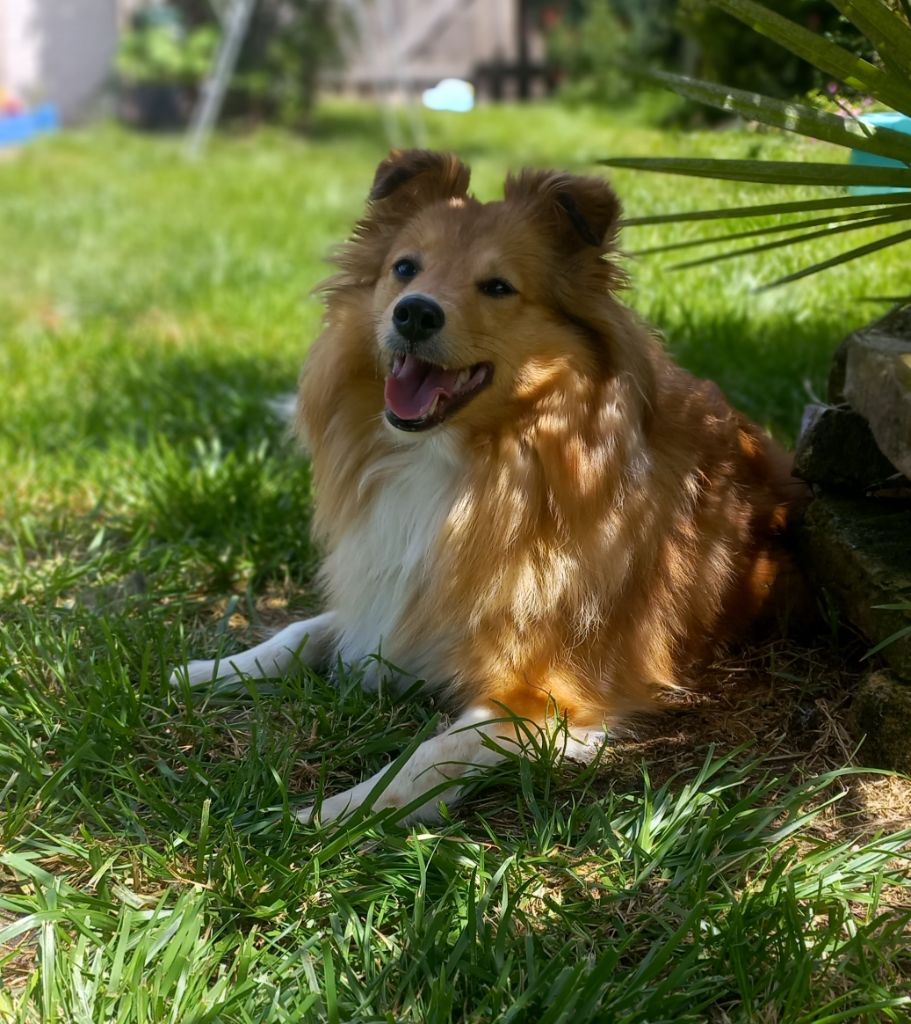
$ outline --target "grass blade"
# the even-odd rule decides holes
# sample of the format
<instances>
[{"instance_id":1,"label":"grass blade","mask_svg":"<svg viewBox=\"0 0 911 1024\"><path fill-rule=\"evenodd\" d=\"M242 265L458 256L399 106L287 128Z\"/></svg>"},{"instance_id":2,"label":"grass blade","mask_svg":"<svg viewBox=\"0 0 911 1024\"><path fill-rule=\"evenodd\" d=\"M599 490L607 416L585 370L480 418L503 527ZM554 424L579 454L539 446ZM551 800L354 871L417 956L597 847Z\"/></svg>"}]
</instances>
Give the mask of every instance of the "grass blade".
<instances>
[{"instance_id":1,"label":"grass blade","mask_svg":"<svg viewBox=\"0 0 911 1024\"><path fill-rule=\"evenodd\" d=\"M877 644L866 653L861 660L864 661L875 655L892 644L911 635L911 625L901 628L893 633Z\"/></svg>"},{"instance_id":2,"label":"grass blade","mask_svg":"<svg viewBox=\"0 0 911 1024\"><path fill-rule=\"evenodd\" d=\"M821 1011L826 1011L826 1007L816 1008L811 1013L802 1016L796 1024L840 1024L851 1021L855 1022L865 1017L869 1019L874 1014L878 1014L878 1019L882 1019L881 1011L889 1009L896 1009L911 1005L911 996L894 996L861 1005L857 1005L820 1016Z\"/></svg>"}]
</instances>

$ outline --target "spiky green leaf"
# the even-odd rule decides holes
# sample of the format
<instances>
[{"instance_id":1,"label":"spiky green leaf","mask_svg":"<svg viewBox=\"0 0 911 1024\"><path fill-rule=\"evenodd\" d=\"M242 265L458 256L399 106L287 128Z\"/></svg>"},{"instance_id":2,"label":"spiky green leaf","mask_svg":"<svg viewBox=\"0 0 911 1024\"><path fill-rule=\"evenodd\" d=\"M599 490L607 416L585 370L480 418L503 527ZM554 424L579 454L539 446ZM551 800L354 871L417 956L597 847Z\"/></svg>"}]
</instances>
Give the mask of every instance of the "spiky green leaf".
<instances>
[{"instance_id":1,"label":"spiky green leaf","mask_svg":"<svg viewBox=\"0 0 911 1024\"><path fill-rule=\"evenodd\" d=\"M905 24L887 7L878 0L831 0L834 6L872 42L883 62L892 73L904 76L905 80L911 80L911 26Z\"/></svg>"},{"instance_id":2,"label":"spiky green leaf","mask_svg":"<svg viewBox=\"0 0 911 1024\"><path fill-rule=\"evenodd\" d=\"M829 215L822 217L765 226L738 232L697 238L631 251L628 255L637 256L650 255L761 236L794 232L808 228L844 222L855 222L859 228L883 218L889 208L877 208L873 210L863 210L837 216ZM896 208L903 214L899 219L911 219L911 203Z\"/></svg>"},{"instance_id":3,"label":"spiky green leaf","mask_svg":"<svg viewBox=\"0 0 911 1024\"><path fill-rule=\"evenodd\" d=\"M643 73L649 80L665 86L682 96L722 110L734 112L746 118L840 146L867 151L876 155L911 164L911 136L884 127L869 125L859 120L842 117L801 104L770 98L760 94L657 70Z\"/></svg>"},{"instance_id":4,"label":"spiky green leaf","mask_svg":"<svg viewBox=\"0 0 911 1024\"><path fill-rule=\"evenodd\" d=\"M899 167L857 166L827 163L703 158L618 157L600 160L601 164L619 169L646 170L692 176L782 185L792 185L899 187L911 188L911 169Z\"/></svg>"},{"instance_id":5,"label":"spiky green leaf","mask_svg":"<svg viewBox=\"0 0 911 1024\"><path fill-rule=\"evenodd\" d=\"M764 286L761 290L768 290L820 272L906 241L911 240L911 230L907 230L847 251L833 258L814 264L794 273L775 280Z\"/></svg>"},{"instance_id":6,"label":"spiky green leaf","mask_svg":"<svg viewBox=\"0 0 911 1024\"><path fill-rule=\"evenodd\" d=\"M819 69L863 93L873 96L899 111L911 115L911 83L894 72L881 69L820 35L751 0L707 0L711 4L725 11Z\"/></svg>"},{"instance_id":7,"label":"spiky green leaf","mask_svg":"<svg viewBox=\"0 0 911 1024\"><path fill-rule=\"evenodd\" d=\"M785 238L720 253L675 265L672 269L685 269L722 261L742 256L768 251L785 246L792 246L805 242L833 235L911 219L908 214L898 215L891 214L833 227L827 226L807 232L801 236Z\"/></svg>"},{"instance_id":8,"label":"spiky green leaf","mask_svg":"<svg viewBox=\"0 0 911 1024\"><path fill-rule=\"evenodd\" d=\"M819 199L803 200L706 210L682 211L624 218L621 225L625 228L661 224L731 219L748 217L755 218L774 215L881 205L902 204L909 202L909 196L902 193L888 194L873 194L857 196L832 196Z\"/></svg>"}]
</instances>

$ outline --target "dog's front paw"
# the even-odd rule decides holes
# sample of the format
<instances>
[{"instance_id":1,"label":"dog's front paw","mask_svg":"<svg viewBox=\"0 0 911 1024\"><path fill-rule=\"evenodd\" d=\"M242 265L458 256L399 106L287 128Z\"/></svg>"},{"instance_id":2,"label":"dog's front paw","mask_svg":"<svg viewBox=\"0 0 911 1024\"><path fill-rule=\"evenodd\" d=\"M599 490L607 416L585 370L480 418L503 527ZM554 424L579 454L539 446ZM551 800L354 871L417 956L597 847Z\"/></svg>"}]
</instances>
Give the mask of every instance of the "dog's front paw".
<instances>
[{"instance_id":1,"label":"dog's front paw","mask_svg":"<svg viewBox=\"0 0 911 1024\"><path fill-rule=\"evenodd\" d=\"M347 818L368 802L378 782L386 769L384 769L372 777L347 790L330 797L326 797L319 805L307 805L296 812L297 819L304 824L326 825ZM375 812L402 805L400 801L387 789L372 801L371 810Z\"/></svg>"},{"instance_id":2,"label":"dog's front paw","mask_svg":"<svg viewBox=\"0 0 911 1024\"><path fill-rule=\"evenodd\" d=\"M313 817L315 808L314 805L309 805L298 809L294 812L294 816L299 823L306 825L315 824Z\"/></svg>"},{"instance_id":3,"label":"dog's front paw","mask_svg":"<svg viewBox=\"0 0 911 1024\"><path fill-rule=\"evenodd\" d=\"M335 796L327 798L319 805L318 814L316 805L309 805L299 809L295 815L298 821L306 825L318 825L323 826L343 819L349 816L360 806L360 802L354 796L353 791L349 790Z\"/></svg>"},{"instance_id":4,"label":"dog's front paw","mask_svg":"<svg viewBox=\"0 0 911 1024\"><path fill-rule=\"evenodd\" d=\"M228 662L215 660L193 660L182 666L173 669L169 677L169 684L176 689L186 684L193 688L209 685L219 682L228 682L239 678Z\"/></svg>"}]
</instances>

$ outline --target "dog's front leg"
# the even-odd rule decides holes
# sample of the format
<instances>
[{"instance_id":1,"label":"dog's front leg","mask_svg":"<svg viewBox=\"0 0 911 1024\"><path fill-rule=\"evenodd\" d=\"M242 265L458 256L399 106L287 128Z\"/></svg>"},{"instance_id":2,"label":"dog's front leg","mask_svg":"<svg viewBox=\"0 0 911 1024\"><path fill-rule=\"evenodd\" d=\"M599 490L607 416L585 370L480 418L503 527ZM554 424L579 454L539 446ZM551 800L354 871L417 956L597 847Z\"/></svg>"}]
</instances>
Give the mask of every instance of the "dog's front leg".
<instances>
[{"instance_id":1,"label":"dog's front leg","mask_svg":"<svg viewBox=\"0 0 911 1024\"><path fill-rule=\"evenodd\" d=\"M515 722L496 706L478 705L468 709L445 731L419 745L386 788L378 795L371 808L376 811L407 806L450 780L460 779L501 761L507 756L505 748L518 749ZM316 820L323 824L348 816L361 807L391 766L387 766L370 778L346 791L325 799L318 809L310 805L298 811L297 816L304 824ZM416 807L402 819L404 823L437 821L440 817L439 801L451 805L459 799L463 787L452 785Z\"/></svg>"},{"instance_id":2,"label":"dog's front leg","mask_svg":"<svg viewBox=\"0 0 911 1024\"><path fill-rule=\"evenodd\" d=\"M172 671L170 681L172 685L179 685L185 676L191 687L214 682L233 682L244 676L267 678L281 675L293 665L316 667L329 660L334 639L333 627L335 616L332 611L312 618L292 623L262 643L245 651L218 660L193 660L184 667Z\"/></svg>"}]
</instances>

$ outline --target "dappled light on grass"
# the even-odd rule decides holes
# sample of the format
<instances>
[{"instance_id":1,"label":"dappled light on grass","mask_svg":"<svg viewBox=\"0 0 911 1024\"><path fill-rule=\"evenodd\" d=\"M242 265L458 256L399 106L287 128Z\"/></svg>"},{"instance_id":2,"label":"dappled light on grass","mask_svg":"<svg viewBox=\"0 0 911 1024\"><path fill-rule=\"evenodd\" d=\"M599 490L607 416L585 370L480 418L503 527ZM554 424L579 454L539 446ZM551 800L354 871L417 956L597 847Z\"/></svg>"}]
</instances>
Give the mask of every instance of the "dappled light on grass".
<instances>
[{"instance_id":1,"label":"dappled light on grass","mask_svg":"<svg viewBox=\"0 0 911 1024\"><path fill-rule=\"evenodd\" d=\"M876 779L838 770L804 772L799 759L761 756L753 749L693 745L669 774L657 756L657 777L641 763L634 742L590 768L540 764L513 757L475 787L474 810L433 829L401 830L384 813L320 830L295 825L288 815L302 788L341 787L396 754L430 713L424 705L365 695L351 679L341 691L306 673L273 683L249 680L243 694L190 706L152 684L127 704L117 695L125 676L137 677L117 650L109 669L96 672L86 710L90 728L73 723L42 742L41 733L75 697L66 681L32 705L32 755L6 793L1 947L15 953L7 998L28 999L71 1020L74 1006L90 1007L94 1019L148 1020L179 1011L178 1020L296 1019L381 1019L389 1012L398 1020L703 1021L714 1013L745 1022L758 1014L811 1021L852 1008L855 1019L902 1020L907 1002L898 984L905 963L909 830L883 836L858 817L841 817L838 807ZM777 701L792 712L801 703L800 687L785 685ZM42 983L32 988L28 951L45 964ZM43 829L30 829L38 785ZM65 747L67 758L48 772L46 762ZM16 754L5 732L0 757ZM326 755L338 768L323 776Z\"/></svg>"},{"instance_id":2,"label":"dappled light on grass","mask_svg":"<svg viewBox=\"0 0 911 1024\"><path fill-rule=\"evenodd\" d=\"M731 655L702 696L682 696L659 718L612 742L592 767L508 758L440 828L410 830L369 812L355 826L302 827L291 814L303 802L342 791L392 760L443 711L425 696L364 695L353 672L332 682L304 671L195 694L166 686L168 670L191 654L226 657L320 602L312 581L308 470L266 402L291 389L320 312L306 290L323 275L322 253L353 221L382 145L374 111L332 104L309 142L272 133L216 142L204 166L180 164L175 146L106 129L60 137L0 167L0 365L7 398L0 433L0 797L0 1020L224 1022L354 1020L596 1022L904 1021L906 1016L909 785L897 777L837 773L862 759L843 727L854 653L777 646ZM657 261L634 261L630 301L658 325L685 366L719 380L731 399L783 437L793 436L807 389L820 389L832 347L873 312L853 302L859 295L897 292L905 269L891 258L773 298L748 295L761 274L798 268L788 250L760 254L752 271L726 264L683 276L664 273ZM481 196L522 162L579 169L606 150L793 157L792 145L742 132L676 136L586 110L484 110L463 121L430 116L432 142L471 155ZM716 187L702 180L663 190L657 178L618 172L615 182L630 215L720 205ZM646 247L683 239L689 230L641 225L634 244ZM735 186L731 202L749 202L751 186Z\"/></svg>"}]
</instances>

